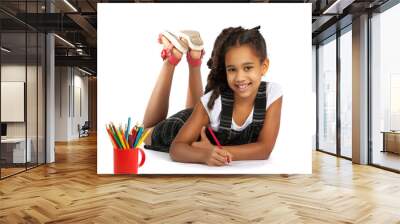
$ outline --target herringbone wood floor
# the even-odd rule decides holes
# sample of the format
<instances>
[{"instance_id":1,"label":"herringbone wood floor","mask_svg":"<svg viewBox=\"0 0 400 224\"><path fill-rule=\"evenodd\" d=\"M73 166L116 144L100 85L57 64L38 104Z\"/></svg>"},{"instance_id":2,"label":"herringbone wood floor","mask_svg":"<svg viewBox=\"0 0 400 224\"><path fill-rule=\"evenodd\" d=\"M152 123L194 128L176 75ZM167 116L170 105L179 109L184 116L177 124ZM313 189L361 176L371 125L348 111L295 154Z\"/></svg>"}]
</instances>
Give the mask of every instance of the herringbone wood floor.
<instances>
[{"instance_id":1,"label":"herringbone wood floor","mask_svg":"<svg viewBox=\"0 0 400 224\"><path fill-rule=\"evenodd\" d=\"M100 176L96 174L96 138L90 137L79 141L56 145L56 163L40 167L0 181L0 223L178 223L349 223L400 223L400 175L372 167L355 165L348 161L318 152L313 152L313 175L282 175L187 176Z\"/></svg>"}]
</instances>

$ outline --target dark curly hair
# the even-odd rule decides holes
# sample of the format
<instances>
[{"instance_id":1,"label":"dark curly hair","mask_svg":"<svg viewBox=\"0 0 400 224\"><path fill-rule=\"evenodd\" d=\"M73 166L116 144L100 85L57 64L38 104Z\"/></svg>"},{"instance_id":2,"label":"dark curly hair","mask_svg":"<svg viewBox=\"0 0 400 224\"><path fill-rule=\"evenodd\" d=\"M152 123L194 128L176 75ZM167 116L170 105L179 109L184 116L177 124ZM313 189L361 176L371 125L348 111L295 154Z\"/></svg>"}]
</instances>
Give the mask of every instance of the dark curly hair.
<instances>
[{"instance_id":1,"label":"dark curly hair","mask_svg":"<svg viewBox=\"0 0 400 224\"><path fill-rule=\"evenodd\" d=\"M219 96L221 92L229 88L227 80L226 70L225 63L225 56L229 49L235 46L239 46L248 44L256 53L262 63L267 57L267 52L265 40L259 31L260 26L250 29L245 29L240 26L238 27L230 27L223 30L218 36L215 41L211 57L208 61L207 65L210 70L207 80L207 84L205 89L205 93L214 90L207 105L210 110L212 109L215 101Z\"/></svg>"}]
</instances>

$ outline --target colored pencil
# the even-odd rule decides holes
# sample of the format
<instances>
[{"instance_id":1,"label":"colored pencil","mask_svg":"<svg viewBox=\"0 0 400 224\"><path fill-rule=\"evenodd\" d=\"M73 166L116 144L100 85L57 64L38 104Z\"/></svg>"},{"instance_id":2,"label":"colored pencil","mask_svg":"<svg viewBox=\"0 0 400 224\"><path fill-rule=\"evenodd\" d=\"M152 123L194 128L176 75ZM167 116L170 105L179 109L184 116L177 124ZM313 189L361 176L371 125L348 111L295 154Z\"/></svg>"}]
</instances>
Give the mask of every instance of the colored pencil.
<instances>
[{"instance_id":1,"label":"colored pencil","mask_svg":"<svg viewBox=\"0 0 400 224\"><path fill-rule=\"evenodd\" d=\"M136 147L139 140L141 136L143 131L143 127L139 127L139 129L136 138L135 136L135 140L134 147Z\"/></svg>"},{"instance_id":2,"label":"colored pencil","mask_svg":"<svg viewBox=\"0 0 400 224\"><path fill-rule=\"evenodd\" d=\"M114 138L117 143L119 149L123 149L123 146L119 139L119 138L114 125L112 123L108 126L110 126L110 129L113 134Z\"/></svg>"},{"instance_id":3,"label":"colored pencil","mask_svg":"<svg viewBox=\"0 0 400 224\"><path fill-rule=\"evenodd\" d=\"M125 145L125 149L129 149L130 148L127 140L125 139L124 132L125 131L121 130L120 129L121 137Z\"/></svg>"},{"instance_id":4,"label":"colored pencil","mask_svg":"<svg viewBox=\"0 0 400 224\"><path fill-rule=\"evenodd\" d=\"M129 141L128 136L129 138L129 133L130 127L131 119L132 118L128 117L128 122L127 127L125 132L125 136L127 143Z\"/></svg>"},{"instance_id":5,"label":"colored pencil","mask_svg":"<svg viewBox=\"0 0 400 224\"><path fill-rule=\"evenodd\" d=\"M136 126L132 128L132 133L133 139L132 148L134 146L135 140L137 133L137 126L135 125Z\"/></svg>"},{"instance_id":6,"label":"colored pencil","mask_svg":"<svg viewBox=\"0 0 400 224\"><path fill-rule=\"evenodd\" d=\"M140 138L138 143L137 144L136 146L135 144L135 148L141 145L145 140L149 134L150 133L150 129L148 129L144 135Z\"/></svg>"},{"instance_id":7,"label":"colored pencil","mask_svg":"<svg viewBox=\"0 0 400 224\"><path fill-rule=\"evenodd\" d=\"M216 143L218 148L221 149L222 149L222 147L220 143L214 133L210 126L208 126L208 129L213 138ZM226 159L229 164L230 160L228 156L227 157Z\"/></svg>"},{"instance_id":8,"label":"colored pencil","mask_svg":"<svg viewBox=\"0 0 400 224\"><path fill-rule=\"evenodd\" d=\"M121 138L120 138L119 134L119 130L114 126L114 130L115 130L116 137L120 143L121 149L124 149L124 145Z\"/></svg>"},{"instance_id":9,"label":"colored pencil","mask_svg":"<svg viewBox=\"0 0 400 224\"><path fill-rule=\"evenodd\" d=\"M220 143L216 137L212 129L210 128L212 127L208 127L208 129L213 138L216 143L218 147L218 148L222 149L222 147Z\"/></svg>"},{"instance_id":10,"label":"colored pencil","mask_svg":"<svg viewBox=\"0 0 400 224\"><path fill-rule=\"evenodd\" d=\"M129 135L128 140L129 148L133 148L134 140L133 135Z\"/></svg>"},{"instance_id":11,"label":"colored pencil","mask_svg":"<svg viewBox=\"0 0 400 224\"><path fill-rule=\"evenodd\" d=\"M128 117L128 124L123 126L121 124L116 127L113 122L111 122L107 125L106 126L106 130L110 138L114 148L123 149L133 149L140 146L146 139L149 135L150 134L150 130L144 130L144 126L137 123L136 124L136 125L131 128L131 119L132 118Z\"/></svg>"},{"instance_id":12,"label":"colored pencil","mask_svg":"<svg viewBox=\"0 0 400 224\"><path fill-rule=\"evenodd\" d=\"M125 143L124 138L121 132L122 128L121 125L117 131L118 136L123 146L123 149L126 149L127 147Z\"/></svg>"},{"instance_id":13,"label":"colored pencil","mask_svg":"<svg viewBox=\"0 0 400 224\"><path fill-rule=\"evenodd\" d=\"M114 148L119 148L116 143L114 138L109 128L106 127L106 129L111 139L111 141L113 145Z\"/></svg>"},{"instance_id":14,"label":"colored pencil","mask_svg":"<svg viewBox=\"0 0 400 224\"><path fill-rule=\"evenodd\" d=\"M125 149L129 149L129 146L127 141L125 137L124 131L121 125L120 131L121 137L125 145Z\"/></svg>"}]
</instances>

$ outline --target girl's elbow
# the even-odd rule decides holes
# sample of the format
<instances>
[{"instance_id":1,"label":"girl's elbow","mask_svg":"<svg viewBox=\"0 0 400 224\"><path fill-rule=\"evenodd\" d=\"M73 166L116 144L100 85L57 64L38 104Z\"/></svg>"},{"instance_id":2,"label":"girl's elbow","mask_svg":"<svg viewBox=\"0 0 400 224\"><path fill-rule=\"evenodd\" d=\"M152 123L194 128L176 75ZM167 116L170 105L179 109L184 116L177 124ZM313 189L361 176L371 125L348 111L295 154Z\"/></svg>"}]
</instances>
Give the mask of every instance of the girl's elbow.
<instances>
[{"instance_id":1,"label":"girl's elbow","mask_svg":"<svg viewBox=\"0 0 400 224\"><path fill-rule=\"evenodd\" d=\"M271 152L270 151L265 153L264 152L263 159L264 160L268 160L270 156Z\"/></svg>"},{"instance_id":2,"label":"girl's elbow","mask_svg":"<svg viewBox=\"0 0 400 224\"><path fill-rule=\"evenodd\" d=\"M173 142L170 147L169 153L171 160L176 161L178 161L177 155L176 144Z\"/></svg>"},{"instance_id":3,"label":"girl's elbow","mask_svg":"<svg viewBox=\"0 0 400 224\"><path fill-rule=\"evenodd\" d=\"M263 145L262 148L260 155L262 161L263 160L268 160L272 151L272 147Z\"/></svg>"},{"instance_id":4,"label":"girl's elbow","mask_svg":"<svg viewBox=\"0 0 400 224\"><path fill-rule=\"evenodd\" d=\"M263 151L259 153L257 157L259 157L256 159L261 160L268 160L270 155L270 153Z\"/></svg>"}]
</instances>

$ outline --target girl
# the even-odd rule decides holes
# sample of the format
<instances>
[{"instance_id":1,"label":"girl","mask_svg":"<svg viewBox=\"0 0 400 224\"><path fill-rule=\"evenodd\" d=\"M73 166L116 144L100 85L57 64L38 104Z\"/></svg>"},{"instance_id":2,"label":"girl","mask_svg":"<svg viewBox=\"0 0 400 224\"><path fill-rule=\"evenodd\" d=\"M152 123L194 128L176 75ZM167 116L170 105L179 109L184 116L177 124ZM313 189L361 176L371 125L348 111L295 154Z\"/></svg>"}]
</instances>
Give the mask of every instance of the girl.
<instances>
[{"instance_id":1,"label":"girl","mask_svg":"<svg viewBox=\"0 0 400 224\"><path fill-rule=\"evenodd\" d=\"M145 148L169 152L172 160L181 162L200 163L215 166L225 165L234 160L255 160L268 159L276 140L279 131L282 99L282 95L279 85L260 81L267 71L269 66L265 41L259 30L259 26L252 29L245 29L241 27L229 28L224 29L216 39L210 59L207 64L210 70L204 96L201 87L200 69L201 59L204 52L201 48L202 41L198 33L193 32L175 36L167 32L160 37L160 42L164 44L163 56L164 62L160 75L148 104L144 120L145 128L151 128L151 137L146 142ZM168 100L174 68L186 51L189 64L189 84L186 108L165 120L168 109ZM211 134L206 129L207 125L211 127L222 146L222 149L217 148Z\"/></svg>"}]
</instances>

